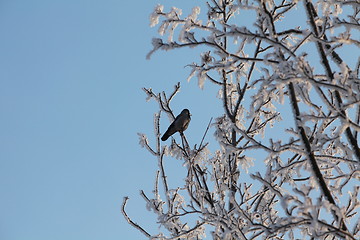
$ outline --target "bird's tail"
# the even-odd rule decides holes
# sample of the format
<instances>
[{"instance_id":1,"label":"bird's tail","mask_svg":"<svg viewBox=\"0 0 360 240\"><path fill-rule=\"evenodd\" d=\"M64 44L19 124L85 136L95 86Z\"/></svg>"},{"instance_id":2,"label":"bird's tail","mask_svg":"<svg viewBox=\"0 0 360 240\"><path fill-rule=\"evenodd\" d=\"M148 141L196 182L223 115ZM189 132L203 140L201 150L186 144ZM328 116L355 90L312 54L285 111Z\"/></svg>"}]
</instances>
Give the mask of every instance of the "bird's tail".
<instances>
[{"instance_id":1,"label":"bird's tail","mask_svg":"<svg viewBox=\"0 0 360 240\"><path fill-rule=\"evenodd\" d=\"M167 130L161 138L162 141L166 141L171 135L168 130Z\"/></svg>"}]
</instances>

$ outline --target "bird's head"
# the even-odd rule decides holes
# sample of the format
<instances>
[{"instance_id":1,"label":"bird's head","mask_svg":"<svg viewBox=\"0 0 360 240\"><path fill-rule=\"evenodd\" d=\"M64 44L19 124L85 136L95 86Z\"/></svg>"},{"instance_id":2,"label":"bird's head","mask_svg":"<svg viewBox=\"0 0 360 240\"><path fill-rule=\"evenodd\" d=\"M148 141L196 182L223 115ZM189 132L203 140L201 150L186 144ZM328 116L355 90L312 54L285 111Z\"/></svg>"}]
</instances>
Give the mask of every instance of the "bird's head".
<instances>
[{"instance_id":1,"label":"bird's head","mask_svg":"<svg viewBox=\"0 0 360 240\"><path fill-rule=\"evenodd\" d=\"M181 113L182 114L187 114L185 115L191 116L190 111L187 109L183 109Z\"/></svg>"}]
</instances>

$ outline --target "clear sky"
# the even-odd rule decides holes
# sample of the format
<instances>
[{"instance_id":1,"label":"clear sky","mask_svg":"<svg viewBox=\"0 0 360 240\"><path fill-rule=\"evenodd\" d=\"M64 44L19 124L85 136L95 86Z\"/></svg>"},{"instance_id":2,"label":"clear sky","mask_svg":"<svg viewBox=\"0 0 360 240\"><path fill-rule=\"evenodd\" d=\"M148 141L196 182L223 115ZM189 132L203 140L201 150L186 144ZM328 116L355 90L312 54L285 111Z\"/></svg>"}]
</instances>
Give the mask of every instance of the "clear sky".
<instances>
[{"instance_id":1,"label":"clear sky","mask_svg":"<svg viewBox=\"0 0 360 240\"><path fill-rule=\"evenodd\" d=\"M154 102L147 103L140 87L153 87L154 91L172 90L174 84L181 81L183 89L172 105L176 113L187 107L192 111L193 119L188 131L201 129L189 138L194 144L199 142L209 120L221 106L214 97L215 91L198 90L196 80L189 83L185 81L190 70L183 66L197 60L196 51L156 52L150 61L144 58L151 48L151 40L156 34L156 29L149 28L149 16L158 1L80 0L31 0L2 0L0 5L0 204L0 239L14 240L137 239L143 238L142 234L128 225L121 214L120 209L123 197L130 196L127 208L134 220L145 225L150 232L155 233L156 225L152 224L156 220L146 209L143 201L139 194L141 188L151 194L157 162L138 145L137 132L153 133L153 113L159 109ZM191 1L169 1L165 6L177 5L182 7ZM181 162L173 162L175 168L181 168ZM164 125L169 123L164 117Z\"/></svg>"},{"instance_id":2,"label":"clear sky","mask_svg":"<svg viewBox=\"0 0 360 240\"><path fill-rule=\"evenodd\" d=\"M174 5L184 9L184 14L189 13L194 5L194 0L157 0L135 1L107 0L1 0L0 5L0 209L0 240L83 240L144 239L143 235L126 223L120 211L123 197L130 196L127 207L129 215L151 233L157 233L156 218L146 210L144 202L139 193L140 188L150 195L153 187L157 161L138 145L138 132L146 133L153 142L153 113L159 110L155 102L146 102L142 87L151 87L156 91L171 91L177 82L181 82L183 88L171 105L177 115L184 108L189 108L192 114L192 120L187 132L190 145L199 144L210 118L219 115L222 109L221 103L214 97L217 90L205 82L205 90L198 89L196 79L186 82L190 69L183 67L199 59L199 50L194 49L155 53L150 61L144 58L151 49L151 38L157 37L156 30L149 27L149 16L156 4L163 3L167 9ZM168 159L166 165L171 187L175 180L181 180L184 175L177 170L183 166L180 161ZM164 115L161 126L162 133L170 123Z\"/></svg>"}]
</instances>

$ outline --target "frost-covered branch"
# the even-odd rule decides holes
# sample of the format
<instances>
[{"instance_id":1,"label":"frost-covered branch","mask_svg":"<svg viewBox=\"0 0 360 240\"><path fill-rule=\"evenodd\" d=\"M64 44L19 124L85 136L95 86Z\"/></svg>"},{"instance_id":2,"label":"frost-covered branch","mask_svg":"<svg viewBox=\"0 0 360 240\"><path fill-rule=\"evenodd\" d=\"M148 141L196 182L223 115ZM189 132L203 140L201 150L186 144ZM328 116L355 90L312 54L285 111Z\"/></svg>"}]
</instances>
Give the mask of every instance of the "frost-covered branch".
<instances>
[{"instance_id":1,"label":"frost-covered branch","mask_svg":"<svg viewBox=\"0 0 360 240\"><path fill-rule=\"evenodd\" d=\"M127 214L125 210L125 205L126 207L127 202L129 199L128 197L124 197L123 203L122 206L122 213L129 224L131 225L137 229L141 232L147 237L148 237L152 236L139 225L131 220L131 219Z\"/></svg>"}]
</instances>

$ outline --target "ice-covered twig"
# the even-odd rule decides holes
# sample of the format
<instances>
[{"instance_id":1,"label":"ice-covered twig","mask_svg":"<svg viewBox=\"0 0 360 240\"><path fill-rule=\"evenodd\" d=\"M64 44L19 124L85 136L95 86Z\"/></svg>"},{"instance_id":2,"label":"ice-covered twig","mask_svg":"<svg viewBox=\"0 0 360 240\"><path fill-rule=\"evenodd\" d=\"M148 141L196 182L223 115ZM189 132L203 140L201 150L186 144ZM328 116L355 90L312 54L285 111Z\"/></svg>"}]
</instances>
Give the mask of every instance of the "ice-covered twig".
<instances>
[{"instance_id":1,"label":"ice-covered twig","mask_svg":"<svg viewBox=\"0 0 360 240\"><path fill-rule=\"evenodd\" d=\"M137 229L147 237L150 238L151 236L150 234L139 225L133 221L131 219L127 214L125 210L125 205L126 207L127 202L129 199L128 197L124 197L122 206L121 210L123 215L128 223L133 226L133 227Z\"/></svg>"}]
</instances>

